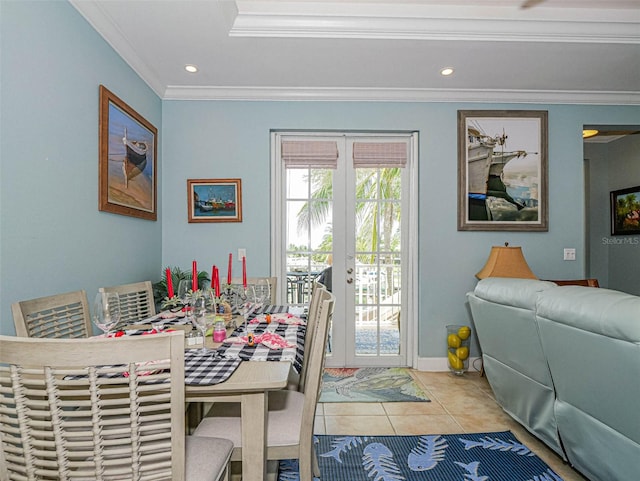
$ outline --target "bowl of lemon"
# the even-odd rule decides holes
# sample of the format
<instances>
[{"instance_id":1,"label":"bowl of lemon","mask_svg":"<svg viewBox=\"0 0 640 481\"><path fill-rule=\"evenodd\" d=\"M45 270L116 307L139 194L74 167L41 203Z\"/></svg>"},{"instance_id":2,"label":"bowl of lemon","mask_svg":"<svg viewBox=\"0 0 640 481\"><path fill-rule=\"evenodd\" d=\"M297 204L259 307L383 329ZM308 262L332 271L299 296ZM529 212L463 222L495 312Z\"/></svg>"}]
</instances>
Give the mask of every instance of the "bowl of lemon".
<instances>
[{"instance_id":1,"label":"bowl of lemon","mask_svg":"<svg viewBox=\"0 0 640 481\"><path fill-rule=\"evenodd\" d=\"M466 372L468 368L469 350L471 334L471 330L469 326L459 325L447 325L446 328L447 335L446 339L447 345L447 349L448 365L451 372L457 375L462 375Z\"/></svg>"}]
</instances>

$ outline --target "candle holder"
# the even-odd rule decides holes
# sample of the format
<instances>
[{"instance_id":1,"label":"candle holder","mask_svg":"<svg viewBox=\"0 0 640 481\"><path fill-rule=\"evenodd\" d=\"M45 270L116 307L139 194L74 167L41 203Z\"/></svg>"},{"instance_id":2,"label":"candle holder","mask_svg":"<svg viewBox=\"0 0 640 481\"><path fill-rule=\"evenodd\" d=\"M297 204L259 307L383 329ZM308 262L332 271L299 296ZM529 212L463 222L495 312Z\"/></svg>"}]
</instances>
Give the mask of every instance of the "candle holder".
<instances>
[{"instance_id":1,"label":"candle holder","mask_svg":"<svg viewBox=\"0 0 640 481\"><path fill-rule=\"evenodd\" d=\"M181 299L177 298L179 297L175 295L170 298L168 296L163 299L161 303L161 309L166 310L168 309L171 310L179 308L181 309L184 305Z\"/></svg>"}]
</instances>

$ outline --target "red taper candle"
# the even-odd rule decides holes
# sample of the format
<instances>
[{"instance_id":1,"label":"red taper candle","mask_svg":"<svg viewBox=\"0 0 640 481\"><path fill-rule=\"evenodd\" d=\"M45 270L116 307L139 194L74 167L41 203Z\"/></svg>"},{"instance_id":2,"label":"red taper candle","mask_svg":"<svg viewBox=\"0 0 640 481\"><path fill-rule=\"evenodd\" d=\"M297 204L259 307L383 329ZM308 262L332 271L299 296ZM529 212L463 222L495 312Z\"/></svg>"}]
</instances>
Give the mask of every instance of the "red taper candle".
<instances>
[{"instance_id":1,"label":"red taper candle","mask_svg":"<svg viewBox=\"0 0 640 481\"><path fill-rule=\"evenodd\" d=\"M192 290L194 291L198 290L198 279L197 268L197 264L196 260L193 260L192 267Z\"/></svg>"},{"instance_id":2,"label":"red taper candle","mask_svg":"<svg viewBox=\"0 0 640 481\"><path fill-rule=\"evenodd\" d=\"M243 280L243 286L246 290L247 287L247 283L246 266L246 257L243 257L242 261L243 267L243 274L242 272Z\"/></svg>"},{"instance_id":3,"label":"red taper candle","mask_svg":"<svg viewBox=\"0 0 640 481\"><path fill-rule=\"evenodd\" d=\"M172 276L170 268L166 268L166 278L167 288L168 298L171 298L170 299L174 297L174 289L172 280Z\"/></svg>"},{"instance_id":4,"label":"red taper candle","mask_svg":"<svg viewBox=\"0 0 640 481\"><path fill-rule=\"evenodd\" d=\"M227 280L227 284L230 285L232 281L232 253L229 254L228 267Z\"/></svg>"}]
</instances>

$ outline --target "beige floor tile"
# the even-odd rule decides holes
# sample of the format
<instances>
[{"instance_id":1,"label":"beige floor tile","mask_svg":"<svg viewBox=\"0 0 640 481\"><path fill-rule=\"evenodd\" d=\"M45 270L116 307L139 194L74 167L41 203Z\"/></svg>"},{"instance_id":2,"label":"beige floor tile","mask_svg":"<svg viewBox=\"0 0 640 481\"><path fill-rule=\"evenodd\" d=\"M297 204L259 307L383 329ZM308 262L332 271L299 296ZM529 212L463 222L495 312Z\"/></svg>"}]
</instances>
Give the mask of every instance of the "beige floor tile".
<instances>
[{"instance_id":1,"label":"beige floor tile","mask_svg":"<svg viewBox=\"0 0 640 481\"><path fill-rule=\"evenodd\" d=\"M460 433L464 432L462 427L456 421L452 416L446 414L436 415L428 415L390 415L389 419L397 435L413 435L436 434L447 434Z\"/></svg>"},{"instance_id":2,"label":"beige floor tile","mask_svg":"<svg viewBox=\"0 0 640 481\"><path fill-rule=\"evenodd\" d=\"M324 403L323 406L324 414L333 416L338 415L372 415L376 416L379 415L383 416L387 414L381 403Z\"/></svg>"},{"instance_id":3,"label":"beige floor tile","mask_svg":"<svg viewBox=\"0 0 640 481\"><path fill-rule=\"evenodd\" d=\"M342 415L338 416L333 416L325 415L325 424L326 434L337 435L392 435L396 434L388 417L384 415L378 416L363 415L359 416Z\"/></svg>"},{"instance_id":4,"label":"beige floor tile","mask_svg":"<svg viewBox=\"0 0 640 481\"><path fill-rule=\"evenodd\" d=\"M430 402L395 402L383 403L382 405L387 415L426 415L430 414L434 415L441 414L447 414L442 405L436 401Z\"/></svg>"},{"instance_id":5,"label":"beige floor tile","mask_svg":"<svg viewBox=\"0 0 640 481\"><path fill-rule=\"evenodd\" d=\"M326 434L325 424L324 420L324 416L318 416L316 415L314 423L314 428L313 433L315 434L319 434L323 435Z\"/></svg>"}]
</instances>

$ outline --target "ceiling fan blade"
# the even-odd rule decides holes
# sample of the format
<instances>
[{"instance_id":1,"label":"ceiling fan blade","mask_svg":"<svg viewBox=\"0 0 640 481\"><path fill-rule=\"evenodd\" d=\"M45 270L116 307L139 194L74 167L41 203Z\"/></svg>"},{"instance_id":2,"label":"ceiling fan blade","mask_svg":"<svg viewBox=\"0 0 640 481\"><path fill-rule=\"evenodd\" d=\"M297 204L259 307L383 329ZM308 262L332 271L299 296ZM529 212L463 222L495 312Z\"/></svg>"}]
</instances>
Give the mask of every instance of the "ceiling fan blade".
<instances>
[{"instance_id":1,"label":"ceiling fan blade","mask_svg":"<svg viewBox=\"0 0 640 481\"><path fill-rule=\"evenodd\" d=\"M531 8L539 4L544 2L546 0L525 0L521 5L520 9L526 9Z\"/></svg>"}]
</instances>

